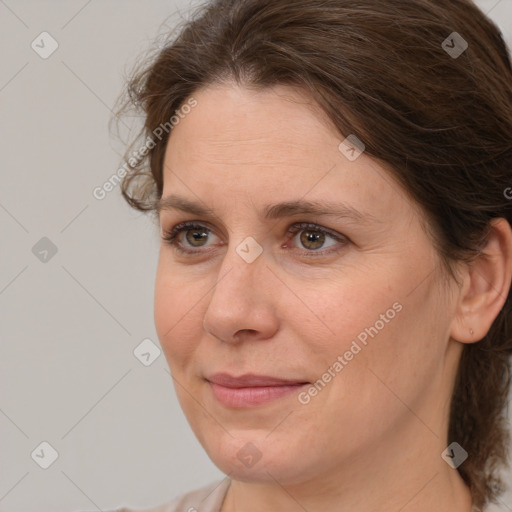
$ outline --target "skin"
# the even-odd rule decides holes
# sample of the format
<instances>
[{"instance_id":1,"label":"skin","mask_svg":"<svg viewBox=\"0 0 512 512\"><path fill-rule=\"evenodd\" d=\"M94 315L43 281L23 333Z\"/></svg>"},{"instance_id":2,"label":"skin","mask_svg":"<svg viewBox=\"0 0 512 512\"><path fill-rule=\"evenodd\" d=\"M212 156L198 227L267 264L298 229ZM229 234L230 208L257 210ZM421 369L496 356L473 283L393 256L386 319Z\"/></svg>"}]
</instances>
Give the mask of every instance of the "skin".
<instances>
[{"instance_id":1,"label":"skin","mask_svg":"<svg viewBox=\"0 0 512 512\"><path fill-rule=\"evenodd\" d=\"M425 217L383 167L364 153L352 162L337 149L343 138L306 94L285 85L257 91L229 83L201 88L194 95L198 105L174 127L166 149L163 198L174 193L213 209L215 216L209 218L167 208L158 213L163 233L182 221L195 221L210 229L203 243L178 235L183 247L200 253L186 255L162 241L155 287L155 325L172 374L178 398L193 431L213 462L233 480L221 512L248 512L265 510L389 512L471 511L471 495L457 472L440 457L447 446L449 400L463 344L481 340L503 305L510 285L512 234L507 221L496 220L486 248L488 256L459 269L460 286L442 273L438 256L420 221ZM300 403L296 392L268 404L244 409L227 408L217 401L204 377L216 372L261 374L315 383L359 335L397 302L402 307L329 383L306 404ZM346 204L368 215L366 222L307 214L265 221L256 214L264 205L297 199ZM290 226L305 221L347 237L346 244L327 236L319 249L300 234L286 235ZM257 240L263 252L250 264L235 249L248 235ZM236 455L248 441L255 445L262 458L249 468Z\"/></svg>"}]
</instances>

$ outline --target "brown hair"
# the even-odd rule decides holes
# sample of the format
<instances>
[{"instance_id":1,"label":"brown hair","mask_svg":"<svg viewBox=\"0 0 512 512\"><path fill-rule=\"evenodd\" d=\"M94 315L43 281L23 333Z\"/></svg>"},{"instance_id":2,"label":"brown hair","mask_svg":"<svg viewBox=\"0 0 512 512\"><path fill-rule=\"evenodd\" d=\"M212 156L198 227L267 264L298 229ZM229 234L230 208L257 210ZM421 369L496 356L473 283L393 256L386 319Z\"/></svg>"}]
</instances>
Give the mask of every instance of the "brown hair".
<instances>
[{"instance_id":1,"label":"brown hair","mask_svg":"<svg viewBox=\"0 0 512 512\"><path fill-rule=\"evenodd\" d=\"M453 264L459 261L469 262L480 253L492 218L505 217L512 225L512 209L505 190L512 185L512 71L509 53L498 28L469 0L217 0L202 5L174 38L169 38L149 61L144 62L130 81L117 113L123 114L133 107L144 114L145 124L138 140L153 138L155 129L168 121L200 87L233 80L246 87L262 88L278 84L302 87L322 107L342 135L355 134L366 145L366 154L379 160L425 212L431 234L445 268L454 277ZM508 463L509 435L505 411L510 383L510 355L512 351L512 309L510 294L484 340L464 346L451 402L448 442L457 441L470 455L457 470L470 488L476 508L495 501L504 490L498 471ZM143 157L133 162L121 185L124 198L136 209L154 212L155 201L161 197L163 185L163 159L169 132ZM469 45L458 57L446 51L455 44L452 33L457 32Z\"/></svg>"}]
</instances>

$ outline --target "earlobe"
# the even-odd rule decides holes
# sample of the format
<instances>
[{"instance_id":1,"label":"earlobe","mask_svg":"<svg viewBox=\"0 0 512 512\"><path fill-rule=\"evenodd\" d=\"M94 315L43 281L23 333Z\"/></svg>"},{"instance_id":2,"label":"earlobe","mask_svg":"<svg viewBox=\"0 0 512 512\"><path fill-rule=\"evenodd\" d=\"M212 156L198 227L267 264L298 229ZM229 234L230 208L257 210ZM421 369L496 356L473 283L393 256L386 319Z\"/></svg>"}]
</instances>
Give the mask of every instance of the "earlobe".
<instances>
[{"instance_id":1,"label":"earlobe","mask_svg":"<svg viewBox=\"0 0 512 512\"><path fill-rule=\"evenodd\" d=\"M506 219L502 218L492 219L490 224L491 228L485 245L476 260L465 271L464 280L450 334L453 339L463 343L474 343L484 338L504 305L510 289L512 276L512 230Z\"/></svg>"}]
</instances>

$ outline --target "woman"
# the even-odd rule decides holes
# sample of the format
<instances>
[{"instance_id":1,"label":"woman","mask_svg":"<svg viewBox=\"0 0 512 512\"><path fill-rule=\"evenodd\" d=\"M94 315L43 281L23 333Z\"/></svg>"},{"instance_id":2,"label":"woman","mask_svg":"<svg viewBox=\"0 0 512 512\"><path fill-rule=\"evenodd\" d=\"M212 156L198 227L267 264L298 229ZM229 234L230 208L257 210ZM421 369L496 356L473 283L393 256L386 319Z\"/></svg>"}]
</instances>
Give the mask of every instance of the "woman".
<instances>
[{"instance_id":1,"label":"woman","mask_svg":"<svg viewBox=\"0 0 512 512\"><path fill-rule=\"evenodd\" d=\"M182 408L200 443L227 479L186 494L151 511L353 511L464 512L483 510L502 493L499 471L507 460L509 437L506 414L512 335L510 287L512 276L512 74L508 51L496 26L468 0L219 0L207 3L131 82L122 112L134 104L145 115L145 128L128 151L130 168L121 188L130 206L154 213L163 232L155 290L155 323Z\"/></svg>"}]
</instances>

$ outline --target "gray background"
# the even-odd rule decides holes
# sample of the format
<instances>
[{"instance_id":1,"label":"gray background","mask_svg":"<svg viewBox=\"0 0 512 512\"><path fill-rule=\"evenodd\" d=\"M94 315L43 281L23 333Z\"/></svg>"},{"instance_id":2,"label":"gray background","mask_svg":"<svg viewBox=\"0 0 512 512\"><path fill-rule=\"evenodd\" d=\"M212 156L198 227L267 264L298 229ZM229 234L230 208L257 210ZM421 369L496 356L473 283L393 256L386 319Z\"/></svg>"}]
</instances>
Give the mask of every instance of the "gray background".
<instances>
[{"instance_id":1,"label":"gray background","mask_svg":"<svg viewBox=\"0 0 512 512\"><path fill-rule=\"evenodd\" d=\"M189 1L88 0L48 1L0 0L0 41L2 49L0 72L0 144L2 184L0 191L1 258L0 277L0 511L45 511L104 510L122 506L145 507L166 502L179 494L223 477L196 441L178 405L163 353L146 367L132 351L147 337L159 346L153 323L153 288L158 246L158 231L149 219L127 208L117 188L100 201L92 197L93 188L100 186L120 167L121 145L110 137L107 126L112 107L131 64L162 29L165 19L170 26L188 13ZM510 44L512 40L512 0L481 0L477 4L496 21ZM48 31L60 46L51 56L44 60L30 46L42 31ZM57 254L33 253L32 248L45 236L57 247ZM48 470L36 464L48 459L50 451L39 445L46 440L59 454ZM502 510L512 510L512 496L505 496Z\"/></svg>"}]
</instances>

